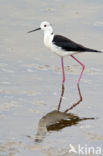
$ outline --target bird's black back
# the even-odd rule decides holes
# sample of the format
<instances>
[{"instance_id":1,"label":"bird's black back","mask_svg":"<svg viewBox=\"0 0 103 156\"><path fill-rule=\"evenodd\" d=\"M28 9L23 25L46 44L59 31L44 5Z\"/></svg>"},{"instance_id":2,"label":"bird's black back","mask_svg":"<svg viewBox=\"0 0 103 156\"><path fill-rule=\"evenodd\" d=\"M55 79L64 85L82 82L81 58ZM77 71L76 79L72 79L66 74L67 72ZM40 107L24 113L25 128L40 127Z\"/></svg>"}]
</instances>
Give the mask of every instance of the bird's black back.
<instances>
[{"instance_id":1,"label":"bird's black back","mask_svg":"<svg viewBox=\"0 0 103 156\"><path fill-rule=\"evenodd\" d=\"M88 51L89 53L89 51L92 52L100 52L100 51L88 48L85 47L80 44L77 43L63 36L59 35L54 35L53 41L52 42L56 45L60 47L64 50L67 51L71 51L84 52Z\"/></svg>"}]
</instances>

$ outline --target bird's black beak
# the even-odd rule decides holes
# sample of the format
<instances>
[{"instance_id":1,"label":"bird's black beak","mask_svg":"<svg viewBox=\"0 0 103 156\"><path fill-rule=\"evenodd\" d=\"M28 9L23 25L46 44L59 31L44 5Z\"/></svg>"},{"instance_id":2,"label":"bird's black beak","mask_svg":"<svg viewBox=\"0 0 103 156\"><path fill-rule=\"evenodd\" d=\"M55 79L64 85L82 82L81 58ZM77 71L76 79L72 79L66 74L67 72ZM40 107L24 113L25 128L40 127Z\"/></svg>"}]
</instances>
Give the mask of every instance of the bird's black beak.
<instances>
[{"instance_id":1,"label":"bird's black beak","mask_svg":"<svg viewBox=\"0 0 103 156\"><path fill-rule=\"evenodd\" d=\"M33 30L32 30L27 33L30 33L36 31L41 29L42 28L38 28Z\"/></svg>"}]
</instances>

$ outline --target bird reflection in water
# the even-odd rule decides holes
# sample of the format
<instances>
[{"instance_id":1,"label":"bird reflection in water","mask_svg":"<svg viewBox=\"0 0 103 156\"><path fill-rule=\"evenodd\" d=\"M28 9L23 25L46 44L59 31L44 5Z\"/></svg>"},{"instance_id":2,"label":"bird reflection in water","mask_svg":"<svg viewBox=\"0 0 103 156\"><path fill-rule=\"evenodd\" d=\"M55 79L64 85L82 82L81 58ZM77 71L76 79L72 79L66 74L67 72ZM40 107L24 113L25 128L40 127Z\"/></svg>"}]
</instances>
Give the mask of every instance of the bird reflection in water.
<instances>
[{"instance_id":1,"label":"bird reflection in water","mask_svg":"<svg viewBox=\"0 0 103 156\"><path fill-rule=\"evenodd\" d=\"M60 108L62 100L64 93L64 86L62 83L62 89L59 103L58 108L58 110L55 110L48 113L39 120L38 126L37 133L35 137L35 142L42 142L43 140L46 136L47 132L52 131L58 131L66 127L78 124L80 121L89 120L93 120L96 118L81 118L78 116L72 113L67 113L68 111L72 109L79 104L82 100L82 96L80 90L79 85L77 86L79 95L79 100L69 108L67 109L63 112L58 111Z\"/></svg>"}]
</instances>

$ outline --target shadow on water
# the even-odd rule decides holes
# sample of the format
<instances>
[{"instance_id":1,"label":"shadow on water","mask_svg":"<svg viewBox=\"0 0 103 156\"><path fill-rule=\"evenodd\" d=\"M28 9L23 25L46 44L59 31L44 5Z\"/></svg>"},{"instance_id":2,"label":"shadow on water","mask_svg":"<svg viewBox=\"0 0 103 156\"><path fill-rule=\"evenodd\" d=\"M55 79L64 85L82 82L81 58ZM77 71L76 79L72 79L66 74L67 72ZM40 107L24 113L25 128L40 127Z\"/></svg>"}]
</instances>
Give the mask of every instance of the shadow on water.
<instances>
[{"instance_id":1,"label":"shadow on water","mask_svg":"<svg viewBox=\"0 0 103 156\"><path fill-rule=\"evenodd\" d=\"M39 120L37 132L35 138L35 142L42 142L46 136L47 132L52 131L58 131L66 127L73 126L71 125L76 125L80 122L86 120L94 120L95 118L84 117L82 118L72 113L67 113L68 111L72 109L76 106L82 101L82 97L81 92L79 86L77 86L79 95L79 100L75 103L69 108L67 109L63 112L61 112L57 110L52 111L48 113ZM60 107L64 93L64 85L62 85L62 89L60 98L58 107L60 110Z\"/></svg>"}]
</instances>

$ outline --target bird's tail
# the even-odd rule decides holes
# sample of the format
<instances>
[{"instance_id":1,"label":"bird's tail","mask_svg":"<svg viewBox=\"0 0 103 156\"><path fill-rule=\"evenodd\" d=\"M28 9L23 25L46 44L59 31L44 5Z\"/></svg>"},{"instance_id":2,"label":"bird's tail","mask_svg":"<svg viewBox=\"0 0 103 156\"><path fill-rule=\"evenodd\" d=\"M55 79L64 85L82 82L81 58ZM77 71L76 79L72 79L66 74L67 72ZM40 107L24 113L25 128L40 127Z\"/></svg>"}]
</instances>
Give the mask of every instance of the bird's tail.
<instances>
[{"instance_id":1,"label":"bird's tail","mask_svg":"<svg viewBox=\"0 0 103 156\"><path fill-rule=\"evenodd\" d=\"M86 48L86 51L91 52L103 53L103 51L96 50L94 49Z\"/></svg>"}]
</instances>

